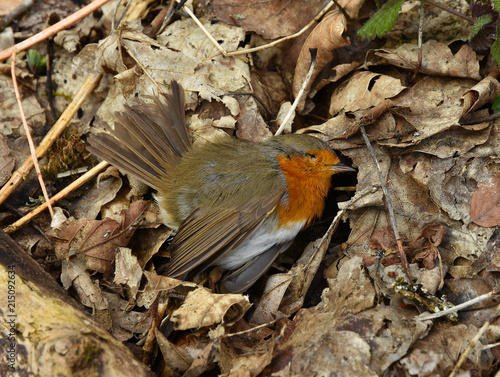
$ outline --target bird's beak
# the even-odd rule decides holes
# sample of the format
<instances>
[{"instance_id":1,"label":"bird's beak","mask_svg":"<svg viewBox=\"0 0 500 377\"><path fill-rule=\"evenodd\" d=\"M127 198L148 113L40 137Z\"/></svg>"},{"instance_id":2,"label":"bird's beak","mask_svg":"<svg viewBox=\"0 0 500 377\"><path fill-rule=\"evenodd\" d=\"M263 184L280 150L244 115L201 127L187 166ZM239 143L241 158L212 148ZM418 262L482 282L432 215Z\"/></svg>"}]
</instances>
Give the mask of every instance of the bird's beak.
<instances>
[{"instance_id":1,"label":"bird's beak","mask_svg":"<svg viewBox=\"0 0 500 377\"><path fill-rule=\"evenodd\" d=\"M330 165L331 170L336 173L341 172L354 172L357 170L353 168L348 166L341 163L339 163L335 165Z\"/></svg>"}]
</instances>

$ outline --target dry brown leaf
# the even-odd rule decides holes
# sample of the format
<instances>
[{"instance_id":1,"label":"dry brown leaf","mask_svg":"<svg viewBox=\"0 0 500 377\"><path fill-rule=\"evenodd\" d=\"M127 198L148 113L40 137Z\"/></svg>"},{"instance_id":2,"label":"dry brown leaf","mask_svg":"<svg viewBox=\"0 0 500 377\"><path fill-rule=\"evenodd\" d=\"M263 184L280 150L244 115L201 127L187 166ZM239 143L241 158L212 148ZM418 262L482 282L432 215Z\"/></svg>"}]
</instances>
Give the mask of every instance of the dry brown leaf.
<instances>
[{"instance_id":1,"label":"dry brown leaf","mask_svg":"<svg viewBox=\"0 0 500 377\"><path fill-rule=\"evenodd\" d=\"M427 239L432 246L439 246L442 241L444 234L444 227L439 224L429 224L424 227L420 235L412 242L412 246L414 246L418 240L423 238Z\"/></svg>"},{"instance_id":2,"label":"dry brown leaf","mask_svg":"<svg viewBox=\"0 0 500 377\"><path fill-rule=\"evenodd\" d=\"M75 255L84 255L88 269L108 275L112 272L112 267L115 257L115 250L119 247L123 247L127 245L130 239L140 222L144 212L148 209L149 203L141 201L132 204L128 210L122 212L122 224L110 219L96 220L82 219L74 221L68 221L52 232L58 257L62 259L66 258L70 258Z\"/></svg>"},{"instance_id":3,"label":"dry brown leaf","mask_svg":"<svg viewBox=\"0 0 500 377\"><path fill-rule=\"evenodd\" d=\"M86 17L79 21L76 26L69 29L60 31L53 39L56 44L62 47L69 52L74 52L80 48L82 40L89 38L90 34L96 29L99 29L101 26L98 21L93 17ZM101 20L105 20L104 16Z\"/></svg>"},{"instance_id":4,"label":"dry brown leaf","mask_svg":"<svg viewBox=\"0 0 500 377\"><path fill-rule=\"evenodd\" d=\"M486 269L495 273L500 270L500 232L499 228L496 228L495 231L485 246L485 250L479 258L470 266L470 270L468 272L465 276L477 276L482 271ZM492 286L492 287L496 286L496 281Z\"/></svg>"},{"instance_id":5,"label":"dry brown leaf","mask_svg":"<svg viewBox=\"0 0 500 377\"><path fill-rule=\"evenodd\" d=\"M489 76L487 76L476 85L469 90L465 92L462 98L464 102L464 110L463 116L469 113L478 109L484 105L493 101L497 96L500 91L500 84L496 78Z\"/></svg>"},{"instance_id":6,"label":"dry brown leaf","mask_svg":"<svg viewBox=\"0 0 500 377\"><path fill-rule=\"evenodd\" d=\"M113 200L118 192L121 188L123 183L121 178L113 175L107 177L99 180L99 183L87 190L84 196L74 201L72 208L76 218L80 219L84 218L89 219L96 219L101 210L102 206ZM102 216L106 218L110 216Z\"/></svg>"},{"instance_id":7,"label":"dry brown leaf","mask_svg":"<svg viewBox=\"0 0 500 377\"><path fill-rule=\"evenodd\" d=\"M374 232L368 243L368 247L374 251L373 256L369 257L365 257L363 261L365 266L370 266L375 259L380 259L380 263L384 266L389 266L402 263L398 251L398 247L394 232L391 227L378 227ZM406 255L409 251L409 248L404 246L403 249ZM383 256L381 259L377 254L379 251ZM403 244L406 244L406 240L402 237Z\"/></svg>"},{"instance_id":8,"label":"dry brown leaf","mask_svg":"<svg viewBox=\"0 0 500 377\"><path fill-rule=\"evenodd\" d=\"M314 131L320 132L326 135L330 138L339 139L346 139L358 132L358 126L363 120L369 110L386 103L387 100L396 96L406 88L401 85L400 80L391 76L362 71L354 74L345 84L338 87L332 95L330 102L330 108L329 113L335 116L320 125L313 126L300 130L299 133L304 133ZM379 139L391 138L395 133L395 121L393 115L388 112L384 112L377 120L376 124L370 127L370 134L372 138Z\"/></svg>"},{"instance_id":9,"label":"dry brown leaf","mask_svg":"<svg viewBox=\"0 0 500 377\"><path fill-rule=\"evenodd\" d=\"M323 1L319 0L293 0L285 2L277 0L261 2L234 0L214 0L209 3L208 8L212 10L218 19L230 25L236 25L241 27L247 31L252 31L263 36L266 39L274 39L292 34L298 31L316 17L323 5Z\"/></svg>"},{"instance_id":10,"label":"dry brown leaf","mask_svg":"<svg viewBox=\"0 0 500 377\"><path fill-rule=\"evenodd\" d=\"M297 96L308 72L311 61L310 49L317 49L316 63L311 80L306 88L305 93L308 93L316 76L333 58L333 51L341 47L347 46L351 43L349 39L342 36L346 29L346 19L342 12L338 11L329 11L308 37L302 48L297 61L293 83L293 90L294 96ZM297 107L298 113L304 109L305 97L302 98Z\"/></svg>"},{"instance_id":11,"label":"dry brown leaf","mask_svg":"<svg viewBox=\"0 0 500 377\"><path fill-rule=\"evenodd\" d=\"M145 275L148 281L146 286L143 291L145 294L152 293L156 296L159 292L171 290L179 286L190 288L198 288L198 286L194 283L173 278L156 274L155 272L144 271L144 275Z\"/></svg>"},{"instance_id":12,"label":"dry brown leaf","mask_svg":"<svg viewBox=\"0 0 500 377\"><path fill-rule=\"evenodd\" d=\"M108 303L108 311L111 322L111 332L115 338L121 341L125 341L128 340L134 336L139 336L148 330L150 322L146 320L148 315L142 311L134 310L130 310L132 301L121 298L119 294L103 291L102 293Z\"/></svg>"},{"instance_id":13,"label":"dry brown leaf","mask_svg":"<svg viewBox=\"0 0 500 377\"><path fill-rule=\"evenodd\" d=\"M356 70L362 63L354 61L353 62L342 64L336 65L338 66L333 67L328 77L321 79L316 87L312 87L308 95L311 99L319 91L327 85L331 83L337 82L350 73Z\"/></svg>"},{"instance_id":14,"label":"dry brown leaf","mask_svg":"<svg viewBox=\"0 0 500 377\"><path fill-rule=\"evenodd\" d=\"M297 133L302 134L302 133L317 132L322 133L332 139L346 139L359 132L359 122L364 114L348 114L351 116L347 116L345 111L341 111L338 115L328 120L324 123L320 125L312 126L298 130ZM387 114L388 117L393 115Z\"/></svg>"},{"instance_id":15,"label":"dry brown leaf","mask_svg":"<svg viewBox=\"0 0 500 377\"><path fill-rule=\"evenodd\" d=\"M379 376L395 361L406 355L412 344L426 332L428 326L413 319L414 313L410 311L391 306L375 306L375 290L371 281L361 264L361 258L355 257L342 264L336 279L329 280L330 289L324 291L322 303L315 308L301 310L294 318L295 327L288 340L278 347L277 355L271 364L271 369L275 372L281 371L284 367L289 368L291 374L306 370L321 375L328 375L328 371L335 370L339 375L352 376Z\"/></svg>"},{"instance_id":16,"label":"dry brown leaf","mask_svg":"<svg viewBox=\"0 0 500 377\"><path fill-rule=\"evenodd\" d=\"M477 333L479 329L474 326L467 326L463 324L459 324L454 326L445 322L441 322L435 326L429 335L422 339L417 341L408 355L401 360L401 366L405 372L411 375L427 376L436 375L449 375L456 362L470 342L464 340L471 340ZM480 341L474 345L465 362L460 370L477 372L477 376L487 375L493 358L490 351L483 348L483 342L487 343L483 336Z\"/></svg>"},{"instance_id":17,"label":"dry brown leaf","mask_svg":"<svg viewBox=\"0 0 500 377\"><path fill-rule=\"evenodd\" d=\"M305 316L285 346L280 347L271 365L272 375L285 376L301 375L305 370L312 375L325 376L330 375L334 370L337 375L346 376L354 376L377 377L376 373L370 371L369 364L371 357L369 344L358 334L348 331L333 331L331 316L329 314L317 314Z\"/></svg>"},{"instance_id":18,"label":"dry brown leaf","mask_svg":"<svg viewBox=\"0 0 500 377\"><path fill-rule=\"evenodd\" d=\"M471 126L467 126L455 127L435 134L420 141L421 136L417 131L412 135L404 136L400 138L393 138L386 141L381 141L380 145L404 148L416 142L420 142L413 148L417 151L425 151L425 153L439 157L440 159L444 159L469 152L472 149L484 143L490 138L491 126L490 122L486 122ZM391 136L395 136L393 131Z\"/></svg>"},{"instance_id":19,"label":"dry brown leaf","mask_svg":"<svg viewBox=\"0 0 500 377\"><path fill-rule=\"evenodd\" d=\"M214 126L214 120L210 118L205 119L200 117L199 114L194 114L190 120L189 129L196 137L196 143L203 143L205 142L212 143L225 138L230 136L223 130L219 128Z\"/></svg>"},{"instance_id":20,"label":"dry brown leaf","mask_svg":"<svg viewBox=\"0 0 500 377\"><path fill-rule=\"evenodd\" d=\"M279 307L282 301L286 291L292 280L293 276L289 273L285 273L281 274L274 274L267 279L264 291L257 303L255 303L255 309L249 320L250 323L258 325L271 322L276 319Z\"/></svg>"},{"instance_id":21,"label":"dry brown leaf","mask_svg":"<svg viewBox=\"0 0 500 377\"><path fill-rule=\"evenodd\" d=\"M223 322L229 324L233 323L242 317L251 305L247 297L239 294L215 294L204 288L199 288L189 292L185 300L179 308L172 313L171 320L174 324L174 330L198 329Z\"/></svg>"},{"instance_id":22,"label":"dry brown leaf","mask_svg":"<svg viewBox=\"0 0 500 377\"><path fill-rule=\"evenodd\" d=\"M10 150L7 144L4 139L4 135L0 134L0 187L4 185L7 182L11 175L15 166L15 159L10 154Z\"/></svg>"},{"instance_id":23,"label":"dry brown leaf","mask_svg":"<svg viewBox=\"0 0 500 377\"><path fill-rule=\"evenodd\" d=\"M266 106L272 114L276 114L278 111L282 103L288 100L289 96L288 95L287 89L282 76L277 72L271 71L266 67L263 68L255 67L251 72L252 79L251 84L253 91L256 97L263 101ZM270 114L266 115L270 117Z\"/></svg>"},{"instance_id":24,"label":"dry brown leaf","mask_svg":"<svg viewBox=\"0 0 500 377\"><path fill-rule=\"evenodd\" d=\"M178 346L170 341L157 329L155 329L155 336L156 338L165 363L172 372L172 376L174 371L182 373L186 371L190 367L193 362L194 358L192 354L182 347Z\"/></svg>"},{"instance_id":25,"label":"dry brown leaf","mask_svg":"<svg viewBox=\"0 0 500 377\"><path fill-rule=\"evenodd\" d=\"M114 284L123 284L127 288L128 298L131 300L135 301L136 296L142 276L142 269L138 262L137 257L132 254L132 250L128 248L120 247L116 253L115 262Z\"/></svg>"},{"instance_id":26,"label":"dry brown leaf","mask_svg":"<svg viewBox=\"0 0 500 377\"><path fill-rule=\"evenodd\" d=\"M349 112L355 112L359 110L365 110L377 106L386 100L394 97L403 91L405 88L399 79L389 76L365 71L361 71L354 74L345 85L340 86L332 95L330 105L329 114L336 115L342 110Z\"/></svg>"},{"instance_id":27,"label":"dry brown leaf","mask_svg":"<svg viewBox=\"0 0 500 377\"><path fill-rule=\"evenodd\" d=\"M241 139L253 141L263 141L272 135L267 126L258 109L255 99L249 96L242 96L237 99L240 106L241 112L237 118L238 122L236 136Z\"/></svg>"},{"instance_id":28,"label":"dry brown leaf","mask_svg":"<svg viewBox=\"0 0 500 377\"><path fill-rule=\"evenodd\" d=\"M139 229L135 234L135 238L137 245L138 251L137 249L138 261L139 265L144 269L146 265L151 259L155 255L157 254L162 246L172 234L174 232L172 230L164 226L161 226L155 229Z\"/></svg>"},{"instance_id":29,"label":"dry brown leaf","mask_svg":"<svg viewBox=\"0 0 500 377\"><path fill-rule=\"evenodd\" d=\"M479 73L479 62L476 54L468 44L464 44L456 54L453 54L450 48L445 44L434 40L430 40L422 45L422 55L423 57L419 72L430 75L437 76L468 78L478 80L482 79ZM376 64L391 64L397 67L413 71L417 68L418 60L418 45L413 44L402 44L394 49L381 49L369 51L365 65L368 66Z\"/></svg>"},{"instance_id":30,"label":"dry brown leaf","mask_svg":"<svg viewBox=\"0 0 500 377\"><path fill-rule=\"evenodd\" d=\"M24 0L12 0L10 1L2 2L2 4L0 4L0 16L4 16L8 14L13 11L13 10L19 6L20 6L23 1Z\"/></svg>"},{"instance_id":31,"label":"dry brown leaf","mask_svg":"<svg viewBox=\"0 0 500 377\"><path fill-rule=\"evenodd\" d=\"M338 0L338 4L348 16L352 19L356 19L358 18L358 14L361 8L364 4L366 0Z\"/></svg>"},{"instance_id":32,"label":"dry brown leaf","mask_svg":"<svg viewBox=\"0 0 500 377\"><path fill-rule=\"evenodd\" d=\"M217 353L220 368L222 373L232 377L243 376L258 376L270 363L273 357L274 346L276 341L274 335L264 339L254 336L251 333L247 335L236 337L233 336L221 339L221 345Z\"/></svg>"},{"instance_id":33,"label":"dry brown leaf","mask_svg":"<svg viewBox=\"0 0 500 377\"><path fill-rule=\"evenodd\" d=\"M425 268L432 270L435 266L435 262L438 258L438 254L439 252L437 248L441 243L444 235L444 227L440 224L430 224L425 226L421 233L411 244L412 247L415 247L418 241L422 239L427 240L416 250L419 250L412 260L422 263Z\"/></svg>"},{"instance_id":34,"label":"dry brown leaf","mask_svg":"<svg viewBox=\"0 0 500 377\"><path fill-rule=\"evenodd\" d=\"M0 113L0 123L2 126L0 129L0 133L5 136L14 135L18 136L25 134L23 129L18 107L10 76L0 75L0 87L2 91L1 97L2 109ZM32 129L41 129L47 122L44 110L34 95L22 97L22 104L25 114L27 122ZM29 149L25 149L26 156L29 156ZM33 81L33 77L29 80Z\"/></svg>"},{"instance_id":35,"label":"dry brown leaf","mask_svg":"<svg viewBox=\"0 0 500 377\"><path fill-rule=\"evenodd\" d=\"M124 235L119 232L120 224L113 220L109 219L97 220L82 219L74 221L68 221L60 226L55 235L55 239L56 251L59 258L69 258L76 255L82 254L87 256L86 260L88 269L108 275L112 272L112 265L114 261L116 247L126 246L130 238L128 235ZM113 239L110 235L114 235Z\"/></svg>"},{"instance_id":36,"label":"dry brown leaf","mask_svg":"<svg viewBox=\"0 0 500 377\"><path fill-rule=\"evenodd\" d=\"M470 216L472 222L483 227L493 227L500 224L500 173L498 173L490 180L482 185L473 193L470 204Z\"/></svg>"},{"instance_id":37,"label":"dry brown leaf","mask_svg":"<svg viewBox=\"0 0 500 377\"><path fill-rule=\"evenodd\" d=\"M104 296L98 283L90 277L88 270L86 261L81 254L69 261L65 260L62 261L61 281L65 289L69 289L70 287L74 287L80 302L87 307L91 308L94 310L108 310L108 303Z\"/></svg>"},{"instance_id":38,"label":"dry brown leaf","mask_svg":"<svg viewBox=\"0 0 500 377\"><path fill-rule=\"evenodd\" d=\"M471 80L434 77L426 76L407 91L393 100L396 106L391 109L393 113L405 119L409 124L415 128L416 132L406 135L401 135L401 141L407 143L415 144L431 136L447 130L454 126L458 126L463 110L464 105L461 98L464 92L474 86L475 82Z\"/></svg>"},{"instance_id":39,"label":"dry brown leaf","mask_svg":"<svg viewBox=\"0 0 500 377\"><path fill-rule=\"evenodd\" d=\"M189 368L183 375L183 377L197 377L203 375L203 373L211 368L210 362L213 357L214 344L213 342L209 342L198 355Z\"/></svg>"}]
</instances>

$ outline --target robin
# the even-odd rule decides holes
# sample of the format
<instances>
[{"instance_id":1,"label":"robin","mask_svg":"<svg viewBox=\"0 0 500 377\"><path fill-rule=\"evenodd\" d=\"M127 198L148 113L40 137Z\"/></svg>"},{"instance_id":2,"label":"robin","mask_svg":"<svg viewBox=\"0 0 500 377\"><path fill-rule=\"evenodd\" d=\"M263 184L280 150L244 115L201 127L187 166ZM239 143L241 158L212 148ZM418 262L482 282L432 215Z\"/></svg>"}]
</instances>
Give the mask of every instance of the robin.
<instances>
[{"instance_id":1,"label":"robin","mask_svg":"<svg viewBox=\"0 0 500 377\"><path fill-rule=\"evenodd\" d=\"M164 272L167 276L180 278L191 272L199 273L211 266L218 266L230 272L221 280L221 292L240 293L250 287L270 266L277 256L288 248L297 234L322 214L333 174L355 170L340 163L335 153L325 142L309 135L289 135L275 136L261 143L229 138L213 143L191 145L184 119L184 90L175 80L171 82L172 95L164 95L164 102L154 96L152 104L140 100L133 106L125 106L124 112L117 115L116 129L90 136L88 149L94 154L139 179L157 191L155 196L166 223L178 230L169 247L171 259Z\"/></svg>"}]
</instances>

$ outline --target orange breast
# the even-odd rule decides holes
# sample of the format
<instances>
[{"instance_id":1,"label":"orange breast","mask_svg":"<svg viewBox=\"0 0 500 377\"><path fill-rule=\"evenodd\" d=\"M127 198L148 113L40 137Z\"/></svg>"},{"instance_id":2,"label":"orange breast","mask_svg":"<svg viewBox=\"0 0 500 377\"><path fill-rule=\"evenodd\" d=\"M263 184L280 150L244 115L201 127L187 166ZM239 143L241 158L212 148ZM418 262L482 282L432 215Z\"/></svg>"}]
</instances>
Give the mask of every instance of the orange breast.
<instances>
[{"instance_id":1,"label":"orange breast","mask_svg":"<svg viewBox=\"0 0 500 377\"><path fill-rule=\"evenodd\" d=\"M331 169L328 165L338 163L338 158L328 150L314 151L315 158L313 162L309 157L282 156L278 157L279 164L286 179L287 187L287 197L278 204L277 211L279 227L286 226L287 224L305 221L305 227L322 214L325 203L325 199L331 185L331 177L333 173Z\"/></svg>"}]
</instances>

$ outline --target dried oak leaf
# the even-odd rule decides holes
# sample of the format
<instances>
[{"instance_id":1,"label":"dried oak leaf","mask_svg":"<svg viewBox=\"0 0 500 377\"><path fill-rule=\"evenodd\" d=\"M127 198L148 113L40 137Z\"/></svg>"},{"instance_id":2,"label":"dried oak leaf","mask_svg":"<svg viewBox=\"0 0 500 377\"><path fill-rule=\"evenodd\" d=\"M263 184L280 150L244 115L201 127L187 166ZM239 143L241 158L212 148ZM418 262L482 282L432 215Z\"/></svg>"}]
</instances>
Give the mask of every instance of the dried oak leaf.
<instances>
[{"instance_id":1,"label":"dried oak leaf","mask_svg":"<svg viewBox=\"0 0 500 377\"><path fill-rule=\"evenodd\" d=\"M79 219L75 221L69 220L62 224L59 228L52 232L57 254L60 259L65 258L70 258L75 255L82 254L85 256L87 269L99 272L101 272L105 275L111 274L115 255L115 250L119 247L125 247L143 218L143 214L148 208L150 203L143 201L137 201L131 205L129 209L122 211L122 222L120 223L108 218L100 220Z\"/></svg>"},{"instance_id":2,"label":"dried oak leaf","mask_svg":"<svg viewBox=\"0 0 500 377\"><path fill-rule=\"evenodd\" d=\"M204 327L211 326L222 322L229 323L233 323L240 319L251 306L247 296L239 294L215 294L204 288L200 288L190 292L181 306L172 313L171 320L174 324L174 330L198 329Z\"/></svg>"},{"instance_id":3,"label":"dried oak leaf","mask_svg":"<svg viewBox=\"0 0 500 377\"><path fill-rule=\"evenodd\" d=\"M493 178L481 186L473 193L470 204L470 212L471 222L483 227L493 227L500 224L500 173L497 173Z\"/></svg>"}]
</instances>

